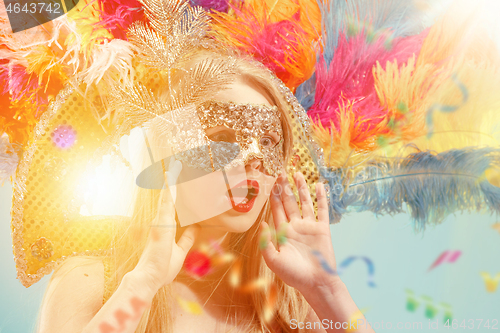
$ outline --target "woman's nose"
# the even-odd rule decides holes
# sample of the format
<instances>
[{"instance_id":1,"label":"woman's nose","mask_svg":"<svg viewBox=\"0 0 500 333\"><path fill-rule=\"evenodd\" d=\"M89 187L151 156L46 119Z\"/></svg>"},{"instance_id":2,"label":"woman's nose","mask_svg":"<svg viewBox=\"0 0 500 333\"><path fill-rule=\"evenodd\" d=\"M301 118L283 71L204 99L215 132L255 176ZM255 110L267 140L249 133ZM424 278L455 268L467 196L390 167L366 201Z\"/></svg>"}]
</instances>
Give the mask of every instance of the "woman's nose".
<instances>
[{"instance_id":1,"label":"woman's nose","mask_svg":"<svg viewBox=\"0 0 500 333\"><path fill-rule=\"evenodd\" d=\"M252 157L248 164L252 170L257 170L263 172L263 163L261 158L256 157Z\"/></svg>"}]
</instances>

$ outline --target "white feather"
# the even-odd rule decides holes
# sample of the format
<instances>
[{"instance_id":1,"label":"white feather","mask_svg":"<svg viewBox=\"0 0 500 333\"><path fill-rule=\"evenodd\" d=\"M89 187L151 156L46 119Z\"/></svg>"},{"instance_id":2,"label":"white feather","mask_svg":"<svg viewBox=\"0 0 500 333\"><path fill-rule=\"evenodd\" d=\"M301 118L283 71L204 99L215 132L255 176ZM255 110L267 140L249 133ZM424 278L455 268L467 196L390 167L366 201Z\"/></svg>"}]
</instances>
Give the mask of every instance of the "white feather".
<instances>
[{"instance_id":1,"label":"white feather","mask_svg":"<svg viewBox=\"0 0 500 333\"><path fill-rule=\"evenodd\" d=\"M134 48L132 44L126 41L119 39L115 39L103 44L97 44L93 51L91 64L88 68L81 72L81 76L87 85L99 83L103 78L106 81L113 78L115 79L123 79L123 83L127 83L131 75L129 74L132 70L132 60L134 53Z\"/></svg>"},{"instance_id":2,"label":"white feather","mask_svg":"<svg viewBox=\"0 0 500 333\"><path fill-rule=\"evenodd\" d=\"M0 138L0 185L4 186L3 185L6 180L10 180L10 177L15 175L16 170L19 162L19 158L16 152L15 146L10 143L6 135L2 135Z\"/></svg>"}]
</instances>

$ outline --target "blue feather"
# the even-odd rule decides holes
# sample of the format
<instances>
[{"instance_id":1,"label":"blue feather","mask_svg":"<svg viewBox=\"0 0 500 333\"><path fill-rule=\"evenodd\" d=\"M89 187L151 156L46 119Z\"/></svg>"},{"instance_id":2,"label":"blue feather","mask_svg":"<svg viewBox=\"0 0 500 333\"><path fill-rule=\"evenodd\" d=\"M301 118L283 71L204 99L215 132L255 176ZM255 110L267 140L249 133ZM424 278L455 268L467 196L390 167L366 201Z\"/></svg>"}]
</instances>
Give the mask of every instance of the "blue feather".
<instances>
[{"instance_id":1,"label":"blue feather","mask_svg":"<svg viewBox=\"0 0 500 333\"><path fill-rule=\"evenodd\" d=\"M377 214L392 214L404 212L403 205L409 210L416 230L424 230L426 225L442 222L448 215L458 211L481 211L485 209L500 214L500 188L489 183L484 175L486 170L493 166L500 166L500 149L488 148L466 148L458 150L451 150L438 154L427 151L420 151L401 158L369 164L351 180L347 179L348 170L340 169L332 170L323 167L319 172L327 180L330 188L330 217L333 222L338 222L344 213L353 212L371 211Z\"/></svg>"},{"instance_id":2,"label":"blue feather","mask_svg":"<svg viewBox=\"0 0 500 333\"><path fill-rule=\"evenodd\" d=\"M316 72L310 78L297 87L295 94L296 98L306 111L314 104L316 87Z\"/></svg>"},{"instance_id":3,"label":"blue feather","mask_svg":"<svg viewBox=\"0 0 500 333\"><path fill-rule=\"evenodd\" d=\"M422 23L423 15L416 7L413 1L387 0L357 0L335 1L324 2L321 0L317 0L321 12L323 29L322 35L323 45L323 56L328 67L332 60L338 43L339 35L348 32L351 25L355 25L360 28L364 28L368 23L374 31L385 30L389 29L392 33L392 38L415 35L421 32L424 28Z\"/></svg>"}]
</instances>

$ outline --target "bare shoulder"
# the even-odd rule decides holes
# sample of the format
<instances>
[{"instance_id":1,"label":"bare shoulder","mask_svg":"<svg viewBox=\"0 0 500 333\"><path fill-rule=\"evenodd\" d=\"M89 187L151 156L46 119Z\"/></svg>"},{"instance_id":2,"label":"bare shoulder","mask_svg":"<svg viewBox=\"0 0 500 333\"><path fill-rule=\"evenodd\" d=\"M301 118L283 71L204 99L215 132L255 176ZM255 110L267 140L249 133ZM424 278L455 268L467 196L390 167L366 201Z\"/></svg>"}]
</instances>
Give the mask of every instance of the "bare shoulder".
<instances>
[{"instance_id":1,"label":"bare shoulder","mask_svg":"<svg viewBox=\"0 0 500 333\"><path fill-rule=\"evenodd\" d=\"M104 291L104 266L102 260L98 258L82 257L73 257L67 259L53 274L46 291L42 305L40 316L39 328L38 333L53 332L80 332L99 310L102 306L103 295Z\"/></svg>"}]
</instances>

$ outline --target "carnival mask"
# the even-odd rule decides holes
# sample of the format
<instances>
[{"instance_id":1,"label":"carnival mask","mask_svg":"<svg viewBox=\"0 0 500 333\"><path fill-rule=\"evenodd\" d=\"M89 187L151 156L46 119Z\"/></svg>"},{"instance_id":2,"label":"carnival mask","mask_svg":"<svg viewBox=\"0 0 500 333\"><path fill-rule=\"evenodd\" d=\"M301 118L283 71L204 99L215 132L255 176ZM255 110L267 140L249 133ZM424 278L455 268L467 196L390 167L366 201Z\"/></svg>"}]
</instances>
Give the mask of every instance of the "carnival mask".
<instances>
[{"instance_id":1,"label":"carnival mask","mask_svg":"<svg viewBox=\"0 0 500 333\"><path fill-rule=\"evenodd\" d=\"M230 102L207 101L198 106L197 111L203 129L205 130L219 126L223 126L235 130L235 138L224 138L218 141L219 145L215 145L211 144L210 147L215 147L215 150L211 148L211 166L212 172L225 166L218 163L213 163L214 159L213 156L224 156L235 158L231 161L225 160L229 166L240 165L246 165L251 159L256 158L262 159L264 168L269 175L276 177L280 174L283 166L283 133L280 120L280 113L276 106L271 107L263 105L243 104L237 104ZM271 136L267 135L270 131L277 134L280 139L276 140ZM239 146L224 144L224 141L235 141ZM238 155L235 155L237 149L240 151ZM207 165L203 165L203 169L207 169ZM220 162L220 158L215 162Z\"/></svg>"}]
</instances>

